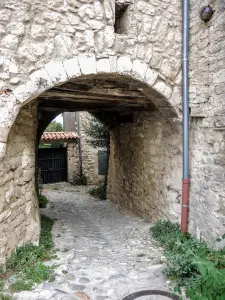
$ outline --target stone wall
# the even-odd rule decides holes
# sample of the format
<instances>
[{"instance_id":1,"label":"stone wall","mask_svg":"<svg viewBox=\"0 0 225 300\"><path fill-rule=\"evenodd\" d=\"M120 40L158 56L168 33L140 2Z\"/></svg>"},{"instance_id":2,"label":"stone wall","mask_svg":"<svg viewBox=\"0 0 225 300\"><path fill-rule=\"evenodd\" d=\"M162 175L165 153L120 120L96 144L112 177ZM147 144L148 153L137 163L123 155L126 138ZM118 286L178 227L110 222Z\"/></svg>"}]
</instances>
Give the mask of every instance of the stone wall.
<instances>
[{"instance_id":1,"label":"stone wall","mask_svg":"<svg viewBox=\"0 0 225 300\"><path fill-rule=\"evenodd\" d=\"M15 0L2 0L1 4L0 37L1 41L0 52L0 100L0 155L1 213L0 217L1 231L0 254L1 260L14 249L16 245L31 241L37 242L39 232L38 211L34 186L35 134L36 121L35 108L27 104L47 89L80 76L91 76L102 73L117 73L143 82L143 93L146 93L158 109L158 115L137 114L137 125L126 125L119 127L112 132L112 152L110 164L109 194L112 201L121 202L122 196L127 206L153 219L161 217L178 220L181 180L181 125L178 119L181 115L181 95L180 91L181 75L181 12L180 1L157 0L149 1L136 0L129 5L123 24L124 35L114 33L115 11L115 3L110 0L84 0L80 1L62 0L23 0L19 2ZM211 21L206 24L199 19L199 10L205 4L209 4L206 0L191 0L190 29L190 75L191 143L190 147L191 161L190 231L214 243L216 237L224 233L225 215L224 163L225 149L224 132L225 128L224 113L224 80L225 76L224 57L225 42L224 31L224 0L209 0L211 5L216 11ZM172 113L176 117L175 122L167 117ZM153 93L145 92L149 87Z\"/></svg>"},{"instance_id":2,"label":"stone wall","mask_svg":"<svg viewBox=\"0 0 225 300\"><path fill-rule=\"evenodd\" d=\"M64 122L68 128L72 129L73 127L77 135L81 137L81 143L82 171L87 181L87 185L98 185L98 183L104 180L104 176L98 174L98 149L91 146L87 141L91 138L87 136L85 128L88 128L92 116L90 113L84 112L78 112L75 117L75 112L67 112L64 116ZM75 178L79 178L80 176L79 148L78 143L80 142L78 141L75 143L67 143L68 169L68 182L74 183ZM77 122L78 114L80 119L80 133L79 135ZM71 121L74 124L70 124Z\"/></svg>"},{"instance_id":3,"label":"stone wall","mask_svg":"<svg viewBox=\"0 0 225 300\"><path fill-rule=\"evenodd\" d=\"M225 132L224 103L225 91L224 87L225 83L225 35L224 31L225 21L224 16L225 4L223 0L205 1L199 1L191 1L190 30L190 96L191 118L191 165L190 163L191 177L190 212L190 224L189 229L192 233L209 241L215 245L216 239L224 234L225 230L225 190L224 186L225 174ZM202 7L209 4L215 11L211 20L206 23L200 19L199 14Z\"/></svg>"},{"instance_id":4,"label":"stone wall","mask_svg":"<svg viewBox=\"0 0 225 300\"><path fill-rule=\"evenodd\" d=\"M181 124L179 120L173 119L166 119L157 113L145 112L147 113L137 113L135 124L129 124L121 126L111 132L110 164L108 182L108 195L110 200L119 204L127 207L138 214L154 221L158 219L169 219L174 222L179 222L181 207L181 181L182 173Z\"/></svg>"},{"instance_id":5,"label":"stone wall","mask_svg":"<svg viewBox=\"0 0 225 300\"><path fill-rule=\"evenodd\" d=\"M62 60L73 57L79 54L95 54L99 59L119 55L127 55L136 61L134 69L145 71L145 66L141 63L146 63L161 74L156 83L156 89L161 89L165 84L170 92L180 70L180 56L181 34L180 30L181 18L180 2L175 0L154 0L149 3L143 0L127 1L117 1L130 3L127 10L126 17L123 21L126 27L126 34L115 34L114 30L115 16L115 2L111 0L84 0L80 1L66 0L36 0L21 0L19 6L17 0L1 0L1 7L2 17L0 21L0 33L1 43L0 52L2 56L0 60L0 87L10 87L14 88L20 84L27 82L29 75L51 61ZM99 68L104 68L104 61L100 61ZM128 68L128 64L124 69Z\"/></svg>"},{"instance_id":6,"label":"stone wall","mask_svg":"<svg viewBox=\"0 0 225 300\"><path fill-rule=\"evenodd\" d=\"M72 183L73 184L76 177L79 173L79 157L78 142L76 141L74 142L67 142L67 172L68 182Z\"/></svg>"},{"instance_id":7,"label":"stone wall","mask_svg":"<svg viewBox=\"0 0 225 300\"><path fill-rule=\"evenodd\" d=\"M16 247L26 243L33 242L35 243L39 241L39 211L36 192L35 189L35 155L36 121L36 104L29 103L21 110L17 118L10 131L7 146L5 159L1 162L0 175L0 266L3 261L4 257L10 254Z\"/></svg>"}]
</instances>

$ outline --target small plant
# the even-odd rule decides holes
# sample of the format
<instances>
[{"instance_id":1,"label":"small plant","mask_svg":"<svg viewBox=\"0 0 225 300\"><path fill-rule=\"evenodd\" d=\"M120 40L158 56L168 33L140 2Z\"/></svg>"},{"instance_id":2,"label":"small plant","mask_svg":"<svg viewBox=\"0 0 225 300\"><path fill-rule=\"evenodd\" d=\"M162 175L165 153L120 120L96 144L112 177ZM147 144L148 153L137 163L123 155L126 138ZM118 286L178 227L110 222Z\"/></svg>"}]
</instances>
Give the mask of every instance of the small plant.
<instances>
[{"instance_id":1,"label":"small plant","mask_svg":"<svg viewBox=\"0 0 225 300\"><path fill-rule=\"evenodd\" d=\"M177 225L167 221L158 221L151 229L151 234L160 244L165 249L166 265L164 272L168 277L177 282L177 287L173 290L181 295L181 287L185 287L187 297L194 300L210 300L225 299L225 250L221 251L216 251L208 248L206 244L195 239L188 234L186 236L182 233Z\"/></svg>"},{"instance_id":2,"label":"small plant","mask_svg":"<svg viewBox=\"0 0 225 300\"><path fill-rule=\"evenodd\" d=\"M87 179L85 175L84 174L80 175L78 175L78 174L73 177L73 182L72 184L76 186L85 185L87 185Z\"/></svg>"},{"instance_id":3,"label":"small plant","mask_svg":"<svg viewBox=\"0 0 225 300\"><path fill-rule=\"evenodd\" d=\"M98 187L94 187L88 190L88 193L94 197L99 198L101 200L106 200L107 198L106 186L103 184L99 185Z\"/></svg>"},{"instance_id":4,"label":"small plant","mask_svg":"<svg viewBox=\"0 0 225 300\"><path fill-rule=\"evenodd\" d=\"M0 300L13 300L13 299L12 295L0 293Z\"/></svg>"},{"instance_id":5,"label":"small plant","mask_svg":"<svg viewBox=\"0 0 225 300\"><path fill-rule=\"evenodd\" d=\"M48 202L49 202L47 197L43 195L39 195L38 200L39 198L39 207L42 208L46 208Z\"/></svg>"},{"instance_id":6,"label":"small plant","mask_svg":"<svg viewBox=\"0 0 225 300\"><path fill-rule=\"evenodd\" d=\"M39 246L36 246L32 244L28 244L17 248L15 252L7 259L5 266L1 268L0 275L1 277L10 282L14 278L15 278L9 287L10 291L14 292L24 290L31 290L33 285L36 283L40 283L46 280L53 280L53 268L45 265L43 262L53 257L53 252L50 250L54 247L52 236L52 227L55 221L45 216L41 216L41 233L40 237ZM3 284L1 284L2 288L3 291Z\"/></svg>"},{"instance_id":7,"label":"small plant","mask_svg":"<svg viewBox=\"0 0 225 300\"><path fill-rule=\"evenodd\" d=\"M11 284L9 288L11 292L18 292L26 290L32 290L32 288L33 284L34 284L32 280L27 281L20 279L17 280L13 283Z\"/></svg>"}]
</instances>

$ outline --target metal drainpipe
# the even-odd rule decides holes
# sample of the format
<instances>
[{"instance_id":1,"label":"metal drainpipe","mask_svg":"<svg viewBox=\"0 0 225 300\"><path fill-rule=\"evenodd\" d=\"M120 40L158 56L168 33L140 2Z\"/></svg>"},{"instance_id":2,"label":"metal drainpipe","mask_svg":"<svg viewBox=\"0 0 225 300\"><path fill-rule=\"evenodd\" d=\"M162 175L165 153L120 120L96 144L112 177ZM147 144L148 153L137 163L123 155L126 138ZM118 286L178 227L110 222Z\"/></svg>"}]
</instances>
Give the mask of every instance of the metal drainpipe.
<instances>
[{"instance_id":1,"label":"metal drainpipe","mask_svg":"<svg viewBox=\"0 0 225 300\"><path fill-rule=\"evenodd\" d=\"M183 0L182 3L182 96L183 118L183 169L182 192L182 204L181 225L181 229L184 234L186 234L188 229L188 224L189 202L189 187L190 183L189 172L189 74L188 70L189 32L189 0Z\"/></svg>"},{"instance_id":2,"label":"metal drainpipe","mask_svg":"<svg viewBox=\"0 0 225 300\"><path fill-rule=\"evenodd\" d=\"M77 128L77 130L79 138L78 143L79 159L79 174L81 178L83 175L83 169L82 152L81 135L81 131L80 116L79 112L76 112Z\"/></svg>"}]
</instances>

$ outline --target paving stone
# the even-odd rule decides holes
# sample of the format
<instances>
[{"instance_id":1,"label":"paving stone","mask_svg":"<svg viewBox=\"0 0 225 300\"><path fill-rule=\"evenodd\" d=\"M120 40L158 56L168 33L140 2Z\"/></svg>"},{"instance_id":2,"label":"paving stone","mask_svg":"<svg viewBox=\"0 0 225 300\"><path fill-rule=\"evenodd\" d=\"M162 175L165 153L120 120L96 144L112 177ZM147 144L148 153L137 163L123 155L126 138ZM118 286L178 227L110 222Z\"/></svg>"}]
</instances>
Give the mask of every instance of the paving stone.
<instances>
[{"instance_id":1,"label":"paving stone","mask_svg":"<svg viewBox=\"0 0 225 300\"><path fill-rule=\"evenodd\" d=\"M85 284L90 282L91 281L87 278L80 278L79 281L80 283Z\"/></svg>"},{"instance_id":2,"label":"paving stone","mask_svg":"<svg viewBox=\"0 0 225 300\"><path fill-rule=\"evenodd\" d=\"M73 290L77 290L81 291L85 289L87 287L85 285L73 284L69 284L69 287Z\"/></svg>"}]
</instances>

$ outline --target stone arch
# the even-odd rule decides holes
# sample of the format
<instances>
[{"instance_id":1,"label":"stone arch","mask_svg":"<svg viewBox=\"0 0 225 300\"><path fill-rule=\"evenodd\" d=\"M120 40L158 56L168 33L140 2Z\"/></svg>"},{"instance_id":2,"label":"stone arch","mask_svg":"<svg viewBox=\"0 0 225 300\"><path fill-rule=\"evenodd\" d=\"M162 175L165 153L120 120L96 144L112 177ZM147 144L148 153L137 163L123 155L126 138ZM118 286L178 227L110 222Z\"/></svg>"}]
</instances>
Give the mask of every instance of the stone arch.
<instances>
[{"instance_id":1,"label":"stone arch","mask_svg":"<svg viewBox=\"0 0 225 300\"><path fill-rule=\"evenodd\" d=\"M129 77L142 83L143 87L142 92L153 101L156 106L165 114L174 117L180 117L180 101L178 100L180 96L179 88L177 86L173 86L165 81L157 70L152 68L146 63L138 59L133 59L129 56L110 56L103 58L99 58L94 55L81 54L72 58L61 61L51 61L44 66L45 67L31 73L27 82L15 88L12 92L1 95L2 111L4 116L1 120L2 131L0 135L0 160L4 157L7 139L9 131L21 107L38 97L43 92L53 87L64 83L73 78L78 78L81 76L86 76L106 73L107 74L119 74Z\"/></svg>"},{"instance_id":2,"label":"stone arch","mask_svg":"<svg viewBox=\"0 0 225 300\"><path fill-rule=\"evenodd\" d=\"M173 131L173 121L169 127L166 122L161 126L157 125L164 119L179 119L179 105L174 105L174 93L177 87L169 84L162 78L159 72L151 68L145 63L138 59L133 60L128 56L111 56L99 59L93 55L79 55L70 59L62 61L52 61L46 64L43 68L32 73L27 82L8 93L1 95L2 110L4 112L0 125L1 130L0 135L0 158L3 165L7 164L7 160L14 156L10 152L13 147L14 138L19 138L23 133L19 131L18 127L29 114L29 120L32 120L32 114L37 118L37 108L35 100L37 98L53 88L62 85L70 80L94 78L98 78L98 76L108 76L128 79L137 83L138 88L145 97L147 99L157 107L157 112L160 116L159 120L154 112L151 119L147 118L145 113L140 113L137 121L138 127L146 131L151 131L150 125L153 119L157 119L152 124L158 126L158 133L152 137L158 140L157 148L164 136L171 135ZM27 178L25 179L26 189L31 190L33 200L29 203L30 207L26 207L24 197L23 202L24 210L33 211L33 216L23 235L20 240L16 240L16 243L30 242L36 242L38 238L38 234L32 238L32 230L40 228L37 213L37 205L34 180L35 157L32 157L34 146L34 140L29 146L23 145L21 151L25 154L21 156L24 162L27 154L32 158L29 167L29 172L26 173ZM113 142L113 146L118 152L118 145L122 134L132 135L132 125L118 129L112 130ZM114 175L118 170L117 165L121 163L116 156L111 161L111 169L110 174ZM111 180L109 184L111 191L114 189L122 190L118 187L124 179L120 173L116 184ZM3 257L12 251L17 246L13 244L5 247ZM132 146L134 152L139 151L136 145L132 145L132 141L127 140ZM7 184L3 189L9 190L10 186L10 178ZM133 178L127 178L125 181L132 185ZM22 176L20 176L18 186L20 190L21 184ZM146 204L144 204L144 209L139 210L144 212L147 211ZM176 138L179 134L176 127L175 132ZM123 167L124 172L127 172L126 166ZM137 131L138 135L142 135L142 132ZM5 201L4 196L4 192L1 198ZM144 149L148 145L142 145ZM165 131L166 125L169 129ZM22 141L28 142L26 138ZM150 157L143 157L144 160ZM4 241L7 243L7 236ZM10 132L10 142L8 138ZM161 172L163 170L163 166L161 166ZM157 173L156 176L162 176ZM166 150L165 145L162 147ZM136 158L132 158L134 162Z\"/></svg>"}]
</instances>

